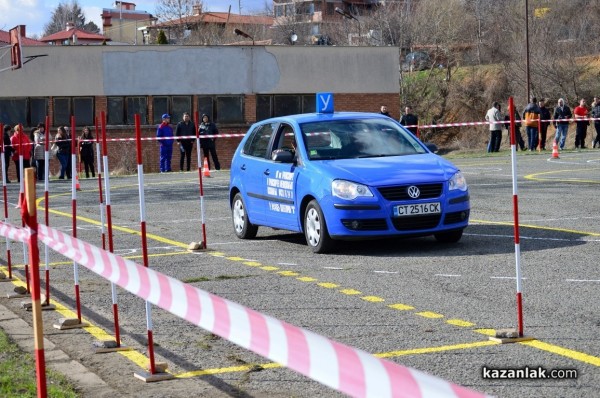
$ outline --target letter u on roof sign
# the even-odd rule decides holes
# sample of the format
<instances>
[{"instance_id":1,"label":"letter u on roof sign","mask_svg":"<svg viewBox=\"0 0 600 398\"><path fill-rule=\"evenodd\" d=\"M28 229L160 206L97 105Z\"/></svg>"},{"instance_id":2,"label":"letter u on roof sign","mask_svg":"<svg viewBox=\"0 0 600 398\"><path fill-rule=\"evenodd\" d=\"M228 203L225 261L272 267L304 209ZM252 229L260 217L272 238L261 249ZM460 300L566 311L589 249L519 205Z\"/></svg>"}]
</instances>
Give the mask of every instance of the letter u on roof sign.
<instances>
[{"instance_id":1,"label":"letter u on roof sign","mask_svg":"<svg viewBox=\"0 0 600 398\"><path fill-rule=\"evenodd\" d=\"M327 92L322 93L316 93L316 113L334 113L334 104L333 93Z\"/></svg>"}]
</instances>

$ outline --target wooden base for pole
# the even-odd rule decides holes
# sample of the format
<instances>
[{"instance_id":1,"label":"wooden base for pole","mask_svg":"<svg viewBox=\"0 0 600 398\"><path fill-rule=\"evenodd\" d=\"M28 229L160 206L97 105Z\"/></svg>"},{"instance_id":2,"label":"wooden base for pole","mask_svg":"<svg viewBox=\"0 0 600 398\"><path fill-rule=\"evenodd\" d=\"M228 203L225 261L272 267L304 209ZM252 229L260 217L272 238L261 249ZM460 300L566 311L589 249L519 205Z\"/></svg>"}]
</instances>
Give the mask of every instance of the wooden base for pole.
<instances>
[{"instance_id":1,"label":"wooden base for pole","mask_svg":"<svg viewBox=\"0 0 600 398\"><path fill-rule=\"evenodd\" d=\"M81 328L89 326L89 324L82 322L78 321L80 320L76 318L60 318L57 324L53 324L53 327L60 330L65 330L70 329Z\"/></svg>"},{"instance_id":2,"label":"wooden base for pole","mask_svg":"<svg viewBox=\"0 0 600 398\"><path fill-rule=\"evenodd\" d=\"M167 363L162 363L156 362L155 367L156 373L153 374L149 372L134 373L134 377L142 380L147 383L154 382L169 380L175 379L175 376L173 374L166 372L168 365Z\"/></svg>"},{"instance_id":3,"label":"wooden base for pole","mask_svg":"<svg viewBox=\"0 0 600 398\"><path fill-rule=\"evenodd\" d=\"M29 301L25 301L21 302L21 307L28 311L32 311L33 303L32 301L28 300ZM55 310L56 306L52 304L46 304L42 303L41 305L41 309L42 311L46 311Z\"/></svg>"},{"instance_id":4,"label":"wooden base for pole","mask_svg":"<svg viewBox=\"0 0 600 398\"><path fill-rule=\"evenodd\" d=\"M101 341L97 341L93 343L95 350L94 352L97 354L103 353L107 353L121 351L129 351L133 349L126 346L120 345L122 346L117 346L116 340L103 340Z\"/></svg>"},{"instance_id":5,"label":"wooden base for pole","mask_svg":"<svg viewBox=\"0 0 600 398\"><path fill-rule=\"evenodd\" d=\"M25 287L21 286L17 286L13 289L15 293L11 293L7 294L7 298L11 299L28 297L31 295L30 294Z\"/></svg>"},{"instance_id":6,"label":"wooden base for pole","mask_svg":"<svg viewBox=\"0 0 600 398\"><path fill-rule=\"evenodd\" d=\"M14 278L10 278L2 272L0 272L0 282L11 282L15 280Z\"/></svg>"},{"instance_id":7,"label":"wooden base for pole","mask_svg":"<svg viewBox=\"0 0 600 398\"><path fill-rule=\"evenodd\" d=\"M203 242L191 242L188 246L187 250L191 252L197 252L202 251L206 249L204 246Z\"/></svg>"},{"instance_id":8,"label":"wooden base for pole","mask_svg":"<svg viewBox=\"0 0 600 398\"><path fill-rule=\"evenodd\" d=\"M517 329L497 329L495 335L496 336L490 336L488 340L498 342L502 344L523 342L526 341L531 341L536 339L531 336L519 336Z\"/></svg>"}]
</instances>

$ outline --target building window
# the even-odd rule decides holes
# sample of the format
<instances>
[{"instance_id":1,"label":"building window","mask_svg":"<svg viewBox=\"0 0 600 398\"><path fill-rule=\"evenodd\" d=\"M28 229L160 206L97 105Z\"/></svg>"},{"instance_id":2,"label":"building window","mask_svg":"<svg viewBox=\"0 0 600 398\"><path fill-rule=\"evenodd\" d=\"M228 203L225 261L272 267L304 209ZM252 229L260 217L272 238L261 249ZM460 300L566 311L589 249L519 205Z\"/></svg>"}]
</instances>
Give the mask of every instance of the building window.
<instances>
[{"instance_id":1,"label":"building window","mask_svg":"<svg viewBox=\"0 0 600 398\"><path fill-rule=\"evenodd\" d=\"M45 98L30 98L30 126L37 126L38 123L45 123L45 118L48 113L48 100Z\"/></svg>"},{"instance_id":2,"label":"building window","mask_svg":"<svg viewBox=\"0 0 600 398\"><path fill-rule=\"evenodd\" d=\"M70 98L53 98L53 126L70 126L71 124L70 115L71 117L71 103Z\"/></svg>"},{"instance_id":3,"label":"building window","mask_svg":"<svg viewBox=\"0 0 600 398\"><path fill-rule=\"evenodd\" d=\"M172 123L177 123L183 120L183 113L186 112L190 114L193 118L192 111L192 101L190 96L172 96L172 105L170 113L172 120L171 118Z\"/></svg>"},{"instance_id":4,"label":"building window","mask_svg":"<svg viewBox=\"0 0 600 398\"><path fill-rule=\"evenodd\" d=\"M107 97L107 124L112 125L121 125L125 124L125 110L124 101L123 97Z\"/></svg>"},{"instance_id":5,"label":"building window","mask_svg":"<svg viewBox=\"0 0 600 398\"><path fill-rule=\"evenodd\" d=\"M126 97L126 124L131 125L135 124L134 114L140 114L140 122L142 125L148 123L147 116L147 97Z\"/></svg>"},{"instance_id":6,"label":"building window","mask_svg":"<svg viewBox=\"0 0 600 398\"><path fill-rule=\"evenodd\" d=\"M169 112L169 97L165 96L154 96L152 100L153 104L153 110L152 117L153 123L157 124L161 123L162 119L162 115Z\"/></svg>"},{"instance_id":7,"label":"building window","mask_svg":"<svg viewBox=\"0 0 600 398\"><path fill-rule=\"evenodd\" d=\"M216 122L223 124L244 123L243 100L243 96L220 96L216 98L216 113L215 118Z\"/></svg>"},{"instance_id":8,"label":"building window","mask_svg":"<svg viewBox=\"0 0 600 398\"><path fill-rule=\"evenodd\" d=\"M198 99L198 111L200 119L201 119L204 114L208 115L210 119L210 120L214 120L213 109L213 97L209 96L199 96Z\"/></svg>"},{"instance_id":9,"label":"building window","mask_svg":"<svg viewBox=\"0 0 600 398\"><path fill-rule=\"evenodd\" d=\"M311 113L316 111L316 101L315 94L301 94L297 95L257 95L256 117L258 121L273 117L304 113Z\"/></svg>"},{"instance_id":10,"label":"building window","mask_svg":"<svg viewBox=\"0 0 600 398\"><path fill-rule=\"evenodd\" d=\"M27 102L26 98L15 98L11 99L0 99L0 121L5 124L13 126L20 123L26 125L27 123Z\"/></svg>"},{"instance_id":11,"label":"building window","mask_svg":"<svg viewBox=\"0 0 600 398\"><path fill-rule=\"evenodd\" d=\"M75 117L75 121L77 126L90 126L94 125L94 99L91 97L74 97L73 100L73 114Z\"/></svg>"}]
</instances>

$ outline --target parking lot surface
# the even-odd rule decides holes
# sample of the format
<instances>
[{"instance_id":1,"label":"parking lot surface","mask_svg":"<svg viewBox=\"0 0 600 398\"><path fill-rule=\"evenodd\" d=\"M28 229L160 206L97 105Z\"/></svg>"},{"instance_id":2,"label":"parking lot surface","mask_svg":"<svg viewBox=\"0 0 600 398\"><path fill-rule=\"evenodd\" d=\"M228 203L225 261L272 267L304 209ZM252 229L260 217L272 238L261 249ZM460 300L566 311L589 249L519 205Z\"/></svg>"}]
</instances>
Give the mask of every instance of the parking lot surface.
<instances>
[{"instance_id":1,"label":"parking lot surface","mask_svg":"<svg viewBox=\"0 0 600 398\"><path fill-rule=\"evenodd\" d=\"M513 189L510 155L452 158L468 180L471 197L471 221L460 243L440 244L433 237L404 240L394 239L340 243L336 254L313 254L301 234L260 228L256 240L238 240L233 233L227 191L229 172L219 171L204 179L204 203L208 250L191 254L185 249L191 241L202 241L198 173L169 173L144 176L150 267L212 293L373 354L488 394L507 397L594 397L600 389L600 341L597 336L600 320L596 303L600 302L600 272L597 266L600 238L600 207L597 200L600 181L600 151L562 152L559 159L549 160L551 154L519 154L517 164L520 251L523 279L524 332L535 341L502 345L487 339L494 329L517 327ZM124 396L193 396L193 390L204 396L339 396L334 391L231 344L159 309L152 310L156 360L167 362L176 379L147 385L132 376L144 363L146 332L144 302L124 291L118 291L122 341L136 353L93 354L91 345L99 336L87 329L60 331L50 326L62 314L52 311L43 312L46 337ZM140 217L137 176L111 178L111 198L115 253L141 263ZM112 336L111 286L100 277L79 266L83 316L90 323ZM77 237L101 247L97 180L82 180L77 197ZM73 263L50 253L51 297L66 311L74 311ZM484 368L539 368L577 370L577 380L484 379ZM72 233L70 184L53 181L50 186L50 226ZM13 284L0 284L1 303L30 323L31 314L21 309L18 301L5 298ZM12 244L16 276L24 280L21 246ZM9 201L15 204L19 186L8 185ZM11 220L17 224L17 210L11 206Z\"/></svg>"}]
</instances>

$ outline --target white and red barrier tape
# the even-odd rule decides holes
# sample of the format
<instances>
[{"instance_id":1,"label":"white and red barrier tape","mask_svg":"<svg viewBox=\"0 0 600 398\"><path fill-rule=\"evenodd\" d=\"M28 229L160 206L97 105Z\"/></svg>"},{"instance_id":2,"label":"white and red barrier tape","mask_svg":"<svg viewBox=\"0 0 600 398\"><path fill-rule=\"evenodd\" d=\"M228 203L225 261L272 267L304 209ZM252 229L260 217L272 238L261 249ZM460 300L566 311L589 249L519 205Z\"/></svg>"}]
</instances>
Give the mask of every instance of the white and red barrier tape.
<instances>
[{"instance_id":1,"label":"white and red barrier tape","mask_svg":"<svg viewBox=\"0 0 600 398\"><path fill-rule=\"evenodd\" d=\"M38 239L54 250L141 298L227 340L298 372L325 385L354 397L459 397L468 398L487 397L485 395L448 382L434 376L375 357L367 352L350 347L222 298L110 253L43 224L38 224ZM15 240L25 241L29 239L28 231L0 221L0 234Z\"/></svg>"}]
</instances>

